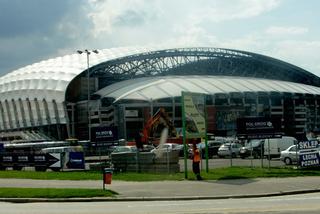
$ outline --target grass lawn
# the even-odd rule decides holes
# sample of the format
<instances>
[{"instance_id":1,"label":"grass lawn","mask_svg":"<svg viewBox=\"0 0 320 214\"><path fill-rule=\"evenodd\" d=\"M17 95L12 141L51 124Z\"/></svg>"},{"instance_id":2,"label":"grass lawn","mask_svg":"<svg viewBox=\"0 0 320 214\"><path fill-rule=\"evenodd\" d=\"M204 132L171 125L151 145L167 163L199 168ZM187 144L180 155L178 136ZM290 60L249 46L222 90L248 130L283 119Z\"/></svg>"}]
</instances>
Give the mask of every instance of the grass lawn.
<instances>
[{"instance_id":1,"label":"grass lawn","mask_svg":"<svg viewBox=\"0 0 320 214\"><path fill-rule=\"evenodd\" d=\"M228 168L220 168L211 170L207 173L203 171L201 173L202 177L207 180L237 179L244 178L253 179L263 177L284 177L307 176L320 176L320 169L308 169L276 168L261 168L239 167L230 167ZM89 189L69 189L47 188L0 188L0 197L13 198L53 198L96 197L112 197L118 194L117 193L109 190ZM84 171L66 172L45 172L23 171L9 171L0 171L0 178L22 178L52 180L52 179L63 180L101 180L102 176L101 172ZM136 181L143 182L152 181L175 180L184 180L185 173L163 174L139 173L113 173L113 180ZM188 180L194 180L195 176L192 172L188 172Z\"/></svg>"},{"instance_id":2,"label":"grass lawn","mask_svg":"<svg viewBox=\"0 0 320 214\"><path fill-rule=\"evenodd\" d=\"M108 190L88 189L66 189L46 188L0 188L0 198L34 198L72 198L79 197L83 198L96 197L112 197L118 194L116 193Z\"/></svg>"},{"instance_id":3,"label":"grass lawn","mask_svg":"<svg viewBox=\"0 0 320 214\"><path fill-rule=\"evenodd\" d=\"M234 167L229 167L227 168L222 168L210 170L207 174L203 170L201 174L205 180L237 179L242 178L274 177L285 177L308 176L320 176L320 169L305 169L279 168L266 168ZM61 180L101 180L102 176L101 172L87 171L61 172L45 172L23 171L0 171L0 178L14 178L35 179L54 180L52 179ZM137 173L113 173L113 180L136 181L151 181L174 180L184 180L184 173L165 174ZM193 181L194 177L192 172L188 172L188 178Z\"/></svg>"}]
</instances>

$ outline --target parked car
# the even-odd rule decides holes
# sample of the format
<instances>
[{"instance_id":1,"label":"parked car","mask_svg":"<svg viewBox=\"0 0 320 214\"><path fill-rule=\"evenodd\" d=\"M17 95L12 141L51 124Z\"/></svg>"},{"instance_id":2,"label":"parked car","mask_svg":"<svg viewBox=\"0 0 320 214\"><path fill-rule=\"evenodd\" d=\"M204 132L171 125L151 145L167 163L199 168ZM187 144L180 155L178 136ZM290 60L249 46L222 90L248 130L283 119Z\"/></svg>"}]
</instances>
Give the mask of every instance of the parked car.
<instances>
[{"instance_id":1,"label":"parked car","mask_svg":"<svg viewBox=\"0 0 320 214\"><path fill-rule=\"evenodd\" d=\"M182 144L168 143L164 143L159 145L155 148L150 151L154 153L157 152L168 152L177 151L179 152L179 156L183 156L183 154L184 148Z\"/></svg>"},{"instance_id":2,"label":"parked car","mask_svg":"<svg viewBox=\"0 0 320 214\"><path fill-rule=\"evenodd\" d=\"M243 159L247 157L252 156L255 158L261 157L260 158L264 156L264 139L253 139L249 141L245 144L245 146L240 148L240 154L239 154L242 159L243 157Z\"/></svg>"},{"instance_id":3,"label":"parked car","mask_svg":"<svg viewBox=\"0 0 320 214\"><path fill-rule=\"evenodd\" d=\"M154 149L156 148L152 145L143 145L142 152L150 152Z\"/></svg>"},{"instance_id":4,"label":"parked car","mask_svg":"<svg viewBox=\"0 0 320 214\"><path fill-rule=\"evenodd\" d=\"M289 147L290 146L297 144L298 142L296 138L289 136L282 136L282 138L280 138L266 139L264 145L264 154L268 159L275 158L279 158L281 154L281 151L283 151Z\"/></svg>"},{"instance_id":5,"label":"parked car","mask_svg":"<svg viewBox=\"0 0 320 214\"><path fill-rule=\"evenodd\" d=\"M280 158L280 160L284 162L286 165L290 165L294 163L296 163L299 158L299 151L297 149L297 145L293 145L289 147L283 151L281 151Z\"/></svg>"},{"instance_id":6,"label":"parked car","mask_svg":"<svg viewBox=\"0 0 320 214\"><path fill-rule=\"evenodd\" d=\"M213 156L218 154L218 150L219 148L223 143L222 141L218 141L212 140L214 141L209 141L207 142L208 148L208 158L212 158ZM197 145L197 146L199 149L201 153L202 158L205 158L205 142L202 142Z\"/></svg>"},{"instance_id":7,"label":"parked car","mask_svg":"<svg viewBox=\"0 0 320 214\"><path fill-rule=\"evenodd\" d=\"M240 149L243 146L239 143L238 143L232 142L234 143L226 143L220 146L218 150L218 157L222 158L223 157L229 156L231 155L233 157L237 157L239 155Z\"/></svg>"},{"instance_id":8,"label":"parked car","mask_svg":"<svg viewBox=\"0 0 320 214\"><path fill-rule=\"evenodd\" d=\"M133 153L137 152L137 150L136 146L116 146L112 152L111 153L111 154L126 153Z\"/></svg>"}]
</instances>

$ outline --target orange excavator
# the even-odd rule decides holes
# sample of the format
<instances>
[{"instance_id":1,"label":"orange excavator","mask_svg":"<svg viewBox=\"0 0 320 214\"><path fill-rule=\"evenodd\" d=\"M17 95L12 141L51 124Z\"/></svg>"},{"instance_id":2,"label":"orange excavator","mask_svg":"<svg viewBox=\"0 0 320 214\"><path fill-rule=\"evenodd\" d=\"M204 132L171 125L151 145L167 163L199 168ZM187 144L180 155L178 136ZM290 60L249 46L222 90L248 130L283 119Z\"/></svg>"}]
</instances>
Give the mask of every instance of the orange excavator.
<instances>
[{"instance_id":1,"label":"orange excavator","mask_svg":"<svg viewBox=\"0 0 320 214\"><path fill-rule=\"evenodd\" d=\"M159 109L146 123L142 131L143 136L142 137L142 142L143 144L147 144L151 143L154 144L158 144L160 135L163 129L166 128L168 129L168 141L172 142L173 141L177 141L173 139L178 139L177 136L176 130L170 118L163 108L159 108Z\"/></svg>"}]
</instances>

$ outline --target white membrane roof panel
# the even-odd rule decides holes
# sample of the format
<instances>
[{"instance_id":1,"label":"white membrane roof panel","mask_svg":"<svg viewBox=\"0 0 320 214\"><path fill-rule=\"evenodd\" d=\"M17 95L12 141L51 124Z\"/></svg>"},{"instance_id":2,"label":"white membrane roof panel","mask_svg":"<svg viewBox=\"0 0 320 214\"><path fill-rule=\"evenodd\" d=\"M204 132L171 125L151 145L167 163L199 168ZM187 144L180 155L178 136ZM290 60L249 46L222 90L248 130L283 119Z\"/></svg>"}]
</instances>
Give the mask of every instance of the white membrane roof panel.
<instances>
[{"instance_id":1,"label":"white membrane roof panel","mask_svg":"<svg viewBox=\"0 0 320 214\"><path fill-rule=\"evenodd\" d=\"M237 93L261 91L262 92L294 93L311 94L320 95L320 88L313 86L296 83L281 81L260 79L256 78L231 77L217 76L211 76L191 75L189 76L173 76L151 77L133 79L113 84L98 91L95 93L103 97L109 97L114 98L116 102L123 99L133 100L135 99L148 101L171 97L176 97L181 96L181 92L184 91L194 92L207 94L224 93L239 92Z\"/></svg>"}]
</instances>

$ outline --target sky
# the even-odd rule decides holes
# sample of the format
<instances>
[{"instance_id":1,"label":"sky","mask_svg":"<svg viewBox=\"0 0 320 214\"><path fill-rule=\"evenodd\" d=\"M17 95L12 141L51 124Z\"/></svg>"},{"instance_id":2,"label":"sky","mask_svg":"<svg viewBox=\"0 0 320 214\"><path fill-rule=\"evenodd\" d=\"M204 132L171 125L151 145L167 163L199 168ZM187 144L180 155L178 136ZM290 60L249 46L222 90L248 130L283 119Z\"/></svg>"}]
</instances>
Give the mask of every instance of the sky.
<instances>
[{"instance_id":1,"label":"sky","mask_svg":"<svg viewBox=\"0 0 320 214\"><path fill-rule=\"evenodd\" d=\"M99 49L130 46L143 46L156 45L184 47L210 47L225 48L248 51L273 57L293 64L320 76L320 30L319 25L320 15L319 11L320 5L320 0L0 0L0 76L27 65L51 58L74 53L80 49Z\"/></svg>"}]
</instances>

